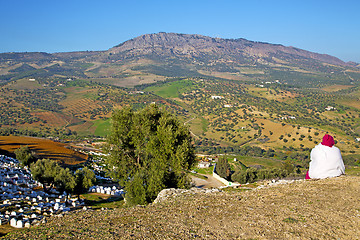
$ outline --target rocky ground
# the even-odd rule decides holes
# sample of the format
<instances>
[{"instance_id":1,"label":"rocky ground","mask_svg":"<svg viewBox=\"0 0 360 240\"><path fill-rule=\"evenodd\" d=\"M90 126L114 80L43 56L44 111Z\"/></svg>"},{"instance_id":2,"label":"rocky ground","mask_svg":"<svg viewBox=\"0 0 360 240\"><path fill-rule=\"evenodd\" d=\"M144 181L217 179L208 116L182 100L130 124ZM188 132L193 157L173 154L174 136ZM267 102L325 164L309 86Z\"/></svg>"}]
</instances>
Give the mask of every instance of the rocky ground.
<instances>
[{"instance_id":1,"label":"rocky ground","mask_svg":"<svg viewBox=\"0 0 360 240\"><path fill-rule=\"evenodd\" d=\"M5 239L352 239L360 239L360 176L343 176L337 178L318 180L297 181L287 184L272 184L254 190L212 191L200 190L178 191L168 191L157 203L144 207L123 208L111 210L81 210L60 216L53 216L47 219L46 223L40 226L22 230L6 235Z\"/></svg>"}]
</instances>

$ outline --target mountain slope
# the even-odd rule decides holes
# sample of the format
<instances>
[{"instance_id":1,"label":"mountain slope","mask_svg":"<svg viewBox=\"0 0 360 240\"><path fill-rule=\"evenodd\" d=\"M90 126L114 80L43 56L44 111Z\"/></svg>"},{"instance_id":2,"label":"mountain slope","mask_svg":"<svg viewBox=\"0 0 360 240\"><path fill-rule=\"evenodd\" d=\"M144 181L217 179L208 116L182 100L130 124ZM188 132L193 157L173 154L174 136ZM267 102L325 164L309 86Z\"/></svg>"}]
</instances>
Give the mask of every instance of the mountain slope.
<instances>
[{"instance_id":1,"label":"mountain slope","mask_svg":"<svg viewBox=\"0 0 360 240\"><path fill-rule=\"evenodd\" d=\"M269 80L276 80L297 85L329 84L338 82L342 84L351 84L359 80L360 70L356 63L346 63L335 57L329 55L315 53L300 49L281 45L250 41L245 39L222 39L193 34L159 33L155 34L146 34L127 41L105 51L57 53L52 54L44 53L0 53L0 81L4 82L24 78L88 78L95 81L122 86L131 86L164 80L169 77L205 77L246 81ZM355 73L355 77L347 75L350 73ZM26 63L27 67L20 67Z\"/></svg>"},{"instance_id":2,"label":"mountain slope","mask_svg":"<svg viewBox=\"0 0 360 240\"><path fill-rule=\"evenodd\" d=\"M109 53L116 54L136 55L141 56L152 54L157 54L161 56L172 57L177 57L198 58L205 55L215 56L221 58L237 60L241 63L241 59L253 60L255 58L262 58L271 61L271 56L294 56L294 58L312 59L326 63L342 66L350 66L350 65L333 56L322 54L314 53L296 48L292 47L286 47L282 45L250 41L245 39L227 39L215 38L199 35L182 34L172 33L160 33L156 34L146 34L123 43L108 50Z\"/></svg>"}]
</instances>

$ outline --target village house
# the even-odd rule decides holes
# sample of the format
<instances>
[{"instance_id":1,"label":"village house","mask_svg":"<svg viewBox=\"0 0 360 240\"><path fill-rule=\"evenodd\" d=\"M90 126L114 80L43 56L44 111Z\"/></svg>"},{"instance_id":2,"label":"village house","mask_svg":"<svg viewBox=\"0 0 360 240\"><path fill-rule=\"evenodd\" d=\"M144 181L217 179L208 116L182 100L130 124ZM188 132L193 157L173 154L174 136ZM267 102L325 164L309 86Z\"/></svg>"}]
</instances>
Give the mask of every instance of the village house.
<instances>
[{"instance_id":1,"label":"village house","mask_svg":"<svg viewBox=\"0 0 360 240\"><path fill-rule=\"evenodd\" d=\"M224 97L220 96L211 96L212 99L222 99Z\"/></svg>"},{"instance_id":2,"label":"village house","mask_svg":"<svg viewBox=\"0 0 360 240\"><path fill-rule=\"evenodd\" d=\"M201 168L207 168L211 166L211 163L209 162L204 161L200 161L198 164L198 167Z\"/></svg>"},{"instance_id":3,"label":"village house","mask_svg":"<svg viewBox=\"0 0 360 240\"><path fill-rule=\"evenodd\" d=\"M325 110L330 111L337 109L331 106L327 106L325 109Z\"/></svg>"}]
</instances>

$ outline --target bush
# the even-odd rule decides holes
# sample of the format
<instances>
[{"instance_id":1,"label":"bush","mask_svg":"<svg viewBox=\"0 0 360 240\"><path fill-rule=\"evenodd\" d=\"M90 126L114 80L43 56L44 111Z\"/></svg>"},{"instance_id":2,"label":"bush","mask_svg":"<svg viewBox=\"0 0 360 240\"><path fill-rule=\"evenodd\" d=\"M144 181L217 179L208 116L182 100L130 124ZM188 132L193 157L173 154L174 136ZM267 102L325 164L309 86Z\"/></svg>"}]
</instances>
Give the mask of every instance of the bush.
<instances>
[{"instance_id":1,"label":"bush","mask_svg":"<svg viewBox=\"0 0 360 240\"><path fill-rule=\"evenodd\" d=\"M30 166L31 163L36 162L37 159L36 159L34 155L35 155L29 148L28 146L22 146L14 151L15 155L16 155L16 159L20 161L21 165L26 166Z\"/></svg>"},{"instance_id":2,"label":"bush","mask_svg":"<svg viewBox=\"0 0 360 240\"><path fill-rule=\"evenodd\" d=\"M133 180L126 183L125 189L127 189L126 195L126 203L131 206L139 204L142 205L146 204L146 194L145 190L144 183L140 174L139 173L135 175Z\"/></svg>"},{"instance_id":3,"label":"bush","mask_svg":"<svg viewBox=\"0 0 360 240\"><path fill-rule=\"evenodd\" d=\"M247 182L246 175L246 171L242 172L239 172L241 171L235 173L231 176L231 180L235 182L242 183L240 184L245 184Z\"/></svg>"},{"instance_id":4,"label":"bush","mask_svg":"<svg viewBox=\"0 0 360 240\"><path fill-rule=\"evenodd\" d=\"M277 168L267 169L262 169L258 170L255 168L249 168L245 171L240 171L236 172L231 176L231 180L242 184L256 182L254 181L260 180L278 178L283 178L289 175L294 173L292 172L288 174L286 170L284 169Z\"/></svg>"}]
</instances>

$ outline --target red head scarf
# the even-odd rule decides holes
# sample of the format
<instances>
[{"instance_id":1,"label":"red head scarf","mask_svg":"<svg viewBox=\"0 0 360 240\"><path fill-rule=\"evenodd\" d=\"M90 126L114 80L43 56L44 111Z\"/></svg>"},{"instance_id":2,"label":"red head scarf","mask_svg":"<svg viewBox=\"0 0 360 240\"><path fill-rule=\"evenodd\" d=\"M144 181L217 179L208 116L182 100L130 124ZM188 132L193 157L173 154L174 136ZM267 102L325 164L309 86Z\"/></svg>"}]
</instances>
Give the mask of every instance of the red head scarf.
<instances>
[{"instance_id":1,"label":"red head scarf","mask_svg":"<svg viewBox=\"0 0 360 240\"><path fill-rule=\"evenodd\" d=\"M331 135L325 134L321 143L321 144L326 146L331 147L333 146L335 142L334 143L334 139Z\"/></svg>"}]
</instances>

